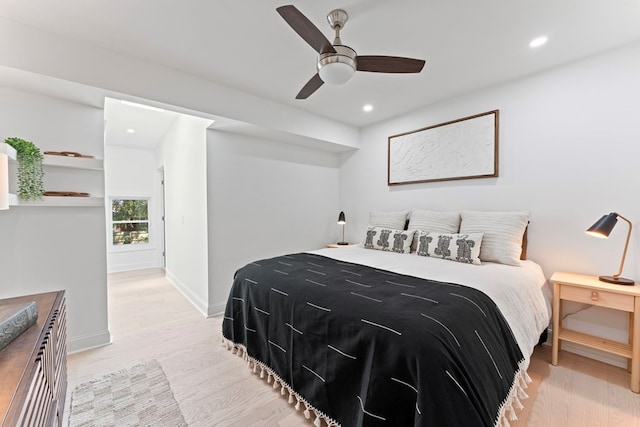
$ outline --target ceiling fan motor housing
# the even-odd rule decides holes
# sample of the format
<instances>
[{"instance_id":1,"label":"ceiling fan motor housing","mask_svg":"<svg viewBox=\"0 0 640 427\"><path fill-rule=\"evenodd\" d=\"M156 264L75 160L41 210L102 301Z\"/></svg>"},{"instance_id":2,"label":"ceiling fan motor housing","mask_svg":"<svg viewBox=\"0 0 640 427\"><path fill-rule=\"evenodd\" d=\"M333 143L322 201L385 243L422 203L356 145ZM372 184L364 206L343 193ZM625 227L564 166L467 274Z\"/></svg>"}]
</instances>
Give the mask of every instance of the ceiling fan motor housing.
<instances>
[{"instance_id":1,"label":"ceiling fan motor housing","mask_svg":"<svg viewBox=\"0 0 640 427\"><path fill-rule=\"evenodd\" d=\"M331 84L344 84L352 77L356 70L357 66L356 58L357 54L352 48L344 45L333 45L336 53L326 53L320 54L317 65L318 73L323 82Z\"/></svg>"}]
</instances>

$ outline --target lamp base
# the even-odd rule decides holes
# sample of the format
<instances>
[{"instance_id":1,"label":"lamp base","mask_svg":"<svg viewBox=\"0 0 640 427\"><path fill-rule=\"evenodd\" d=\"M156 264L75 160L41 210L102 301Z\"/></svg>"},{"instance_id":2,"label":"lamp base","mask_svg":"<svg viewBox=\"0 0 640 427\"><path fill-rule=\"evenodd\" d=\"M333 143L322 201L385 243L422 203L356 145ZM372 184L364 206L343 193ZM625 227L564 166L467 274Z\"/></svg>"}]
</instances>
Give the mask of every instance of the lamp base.
<instances>
[{"instance_id":1,"label":"lamp base","mask_svg":"<svg viewBox=\"0 0 640 427\"><path fill-rule=\"evenodd\" d=\"M349 243L347 242L337 242L337 245L346 246L344 245L349 245Z\"/></svg>"},{"instance_id":2,"label":"lamp base","mask_svg":"<svg viewBox=\"0 0 640 427\"><path fill-rule=\"evenodd\" d=\"M619 277L615 278L611 276L600 276L599 279L601 281L614 284L630 286L636 285L634 281L629 279Z\"/></svg>"}]
</instances>

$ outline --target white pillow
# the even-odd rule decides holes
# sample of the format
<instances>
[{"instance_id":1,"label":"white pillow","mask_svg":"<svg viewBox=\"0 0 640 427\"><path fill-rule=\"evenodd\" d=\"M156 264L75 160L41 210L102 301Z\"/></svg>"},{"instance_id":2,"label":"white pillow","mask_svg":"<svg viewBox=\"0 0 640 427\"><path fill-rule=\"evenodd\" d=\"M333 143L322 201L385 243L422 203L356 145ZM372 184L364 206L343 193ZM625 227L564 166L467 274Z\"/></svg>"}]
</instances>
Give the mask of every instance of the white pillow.
<instances>
[{"instance_id":1,"label":"white pillow","mask_svg":"<svg viewBox=\"0 0 640 427\"><path fill-rule=\"evenodd\" d=\"M480 232L484 233L480 256L481 261L495 262L515 266L521 266L520 256L522 251L522 239L530 217L530 212L498 212L462 211L460 233L465 234Z\"/></svg>"},{"instance_id":2,"label":"white pillow","mask_svg":"<svg viewBox=\"0 0 640 427\"><path fill-rule=\"evenodd\" d=\"M408 228L410 230L420 230L428 232L458 233L461 219L459 212L444 212L424 210L413 210L411 213ZM414 236L414 241L411 248L413 252L416 250L418 232Z\"/></svg>"},{"instance_id":3,"label":"white pillow","mask_svg":"<svg viewBox=\"0 0 640 427\"><path fill-rule=\"evenodd\" d=\"M483 233L458 234L438 233L418 231L416 240L418 241L417 255L433 257L465 263L478 265L482 264L479 257L483 238Z\"/></svg>"},{"instance_id":4,"label":"white pillow","mask_svg":"<svg viewBox=\"0 0 640 427\"><path fill-rule=\"evenodd\" d=\"M397 230L404 230L405 228L408 212L406 211L391 211L387 212L375 211L369 213L369 226L376 227L383 227L392 229Z\"/></svg>"},{"instance_id":5,"label":"white pillow","mask_svg":"<svg viewBox=\"0 0 640 427\"><path fill-rule=\"evenodd\" d=\"M424 210L413 210L411 213L408 229L413 229L432 232L454 233L458 233L461 220L459 212L444 212Z\"/></svg>"},{"instance_id":6,"label":"white pillow","mask_svg":"<svg viewBox=\"0 0 640 427\"><path fill-rule=\"evenodd\" d=\"M400 253L410 253L410 248L415 231L396 230L384 227L368 227L363 246L364 248L395 252Z\"/></svg>"}]
</instances>

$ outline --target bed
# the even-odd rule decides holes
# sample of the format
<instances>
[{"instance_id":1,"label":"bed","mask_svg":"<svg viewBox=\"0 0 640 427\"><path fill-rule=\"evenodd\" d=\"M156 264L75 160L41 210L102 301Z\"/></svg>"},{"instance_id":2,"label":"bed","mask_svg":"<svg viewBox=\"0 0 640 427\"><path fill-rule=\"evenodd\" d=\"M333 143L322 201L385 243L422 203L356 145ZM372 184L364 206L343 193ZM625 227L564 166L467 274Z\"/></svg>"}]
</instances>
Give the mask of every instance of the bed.
<instances>
[{"instance_id":1,"label":"bed","mask_svg":"<svg viewBox=\"0 0 640 427\"><path fill-rule=\"evenodd\" d=\"M339 249L323 249L284 255L253 262L236 271L223 320L223 340L227 347L245 358L251 368L314 420L314 425L347 426L506 426L515 419L529 381L526 371L533 350L550 319L550 294L542 268L532 261L518 260L517 265L479 260L480 238L468 243L457 234L449 235L444 243L466 248L456 254L444 251L441 239L427 250L420 244L430 232L421 232L417 222L406 227L384 223L379 228L370 217L369 237L372 231L391 230L389 242L364 238L363 244ZM461 224L444 228L474 236L464 226L464 212ZM491 232L482 233L489 251L492 244ZM519 224L516 231L521 245L524 230ZM403 233L408 236L404 239L392 237ZM430 234L441 236L447 233L437 231ZM422 228L438 228L425 223Z\"/></svg>"}]
</instances>

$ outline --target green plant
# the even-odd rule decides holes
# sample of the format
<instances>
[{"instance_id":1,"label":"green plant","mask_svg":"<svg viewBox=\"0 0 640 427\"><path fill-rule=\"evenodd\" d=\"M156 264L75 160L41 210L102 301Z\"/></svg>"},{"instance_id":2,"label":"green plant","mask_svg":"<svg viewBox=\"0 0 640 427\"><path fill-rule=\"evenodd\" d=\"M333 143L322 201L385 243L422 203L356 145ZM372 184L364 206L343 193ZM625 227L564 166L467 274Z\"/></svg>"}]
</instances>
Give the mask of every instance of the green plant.
<instances>
[{"instance_id":1,"label":"green plant","mask_svg":"<svg viewBox=\"0 0 640 427\"><path fill-rule=\"evenodd\" d=\"M21 199L26 200L36 200L41 198L44 191L43 184L44 173L42 167L42 162L43 156L37 146L31 142L20 138L12 137L5 139L5 143L16 149L18 164L18 194Z\"/></svg>"}]
</instances>

